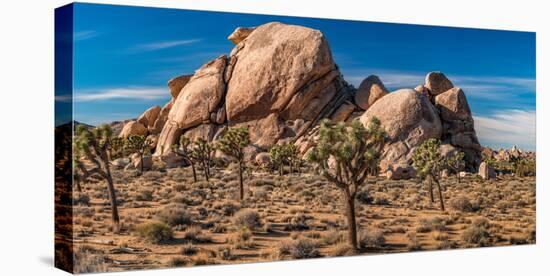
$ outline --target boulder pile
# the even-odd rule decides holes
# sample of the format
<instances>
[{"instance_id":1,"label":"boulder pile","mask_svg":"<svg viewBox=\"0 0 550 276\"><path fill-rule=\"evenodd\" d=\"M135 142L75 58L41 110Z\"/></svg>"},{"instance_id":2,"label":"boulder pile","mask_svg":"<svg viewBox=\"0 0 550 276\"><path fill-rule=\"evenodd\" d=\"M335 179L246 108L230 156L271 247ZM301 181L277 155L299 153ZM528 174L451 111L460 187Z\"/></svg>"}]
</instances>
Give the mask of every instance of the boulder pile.
<instances>
[{"instance_id":1,"label":"boulder pile","mask_svg":"<svg viewBox=\"0 0 550 276\"><path fill-rule=\"evenodd\" d=\"M239 27L227 38L236 44L230 54L220 56L203 65L191 75L187 74L173 78L167 83L172 97L164 107L154 106L145 111L138 119L127 122L120 133L121 138L133 134L154 136L156 142L155 157L163 158L170 155L172 147L182 134L194 140L200 137L210 141L218 140L227 128L245 126L249 129L251 144L247 150L247 158L259 163L266 162L265 152L274 144L294 143L301 154L305 155L318 139L318 124L321 119L328 118L335 122L348 122L357 119L366 125L372 117L378 117L390 137L384 148L381 173L395 179L414 177L411 158L415 148L428 138L439 138L447 151L460 150L466 153L467 170L474 171L480 166L481 150L474 128L474 123L465 93L440 72L432 72L427 75L425 82L414 89L401 89L391 93L376 75L367 76L357 89L345 81L333 59L328 42L320 31L305 27L272 22L256 27Z\"/></svg>"}]
</instances>

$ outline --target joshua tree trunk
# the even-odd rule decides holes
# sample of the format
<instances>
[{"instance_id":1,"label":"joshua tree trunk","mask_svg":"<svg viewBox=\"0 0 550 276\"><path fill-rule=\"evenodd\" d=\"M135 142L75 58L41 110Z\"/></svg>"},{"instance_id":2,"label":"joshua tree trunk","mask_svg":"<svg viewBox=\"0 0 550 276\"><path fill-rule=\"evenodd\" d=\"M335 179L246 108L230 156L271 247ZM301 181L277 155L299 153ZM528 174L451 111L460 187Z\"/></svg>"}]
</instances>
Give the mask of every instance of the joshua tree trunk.
<instances>
[{"instance_id":1,"label":"joshua tree trunk","mask_svg":"<svg viewBox=\"0 0 550 276\"><path fill-rule=\"evenodd\" d=\"M460 172L457 172L457 183L459 183L460 185L461 181Z\"/></svg>"},{"instance_id":2,"label":"joshua tree trunk","mask_svg":"<svg viewBox=\"0 0 550 276\"><path fill-rule=\"evenodd\" d=\"M280 164L278 170L279 168L279 176L282 176L283 174L283 166L284 165Z\"/></svg>"},{"instance_id":3,"label":"joshua tree trunk","mask_svg":"<svg viewBox=\"0 0 550 276\"><path fill-rule=\"evenodd\" d=\"M439 195L440 205L442 211L445 211L444 202L444 200L441 186L439 182L435 177L434 180L436 182L438 190Z\"/></svg>"},{"instance_id":4,"label":"joshua tree trunk","mask_svg":"<svg viewBox=\"0 0 550 276\"><path fill-rule=\"evenodd\" d=\"M193 162L189 162L191 165L193 176L194 183L195 182L197 182L197 179L196 170Z\"/></svg>"},{"instance_id":5,"label":"joshua tree trunk","mask_svg":"<svg viewBox=\"0 0 550 276\"><path fill-rule=\"evenodd\" d=\"M433 192L433 182L431 177L428 177L428 186L430 198L431 203L435 203Z\"/></svg>"},{"instance_id":6,"label":"joshua tree trunk","mask_svg":"<svg viewBox=\"0 0 550 276\"><path fill-rule=\"evenodd\" d=\"M292 174L293 172L294 167L293 166L293 162L291 161L289 165L289 173Z\"/></svg>"},{"instance_id":7,"label":"joshua tree trunk","mask_svg":"<svg viewBox=\"0 0 550 276\"><path fill-rule=\"evenodd\" d=\"M140 153L140 174L143 174L144 166L143 153Z\"/></svg>"},{"instance_id":8,"label":"joshua tree trunk","mask_svg":"<svg viewBox=\"0 0 550 276\"><path fill-rule=\"evenodd\" d=\"M353 251L357 251L358 247L357 240L357 230L355 212L355 201L354 196L352 196L348 190L344 191L346 197L347 209L348 232L348 241L350 246L352 247Z\"/></svg>"},{"instance_id":9,"label":"joshua tree trunk","mask_svg":"<svg viewBox=\"0 0 550 276\"><path fill-rule=\"evenodd\" d=\"M239 161L239 176L240 194L240 200L242 201L244 198L244 193L243 176L243 166L242 161Z\"/></svg>"},{"instance_id":10,"label":"joshua tree trunk","mask_svg":"<svg viewBox=\"0 0 550 276\"><path fill-rule=\"evenodd\" d=\"M110 169L108 163L104 163L105 171L105 177L107 181L109 196L111 206L112 210L111 214L112 214L113 231L118 233L120 223L117 204L117 200L114 185L110 171Z\"/></svg>"},{"instance_id":11,"label":"joshua tree trunk","mask_svg":"<svg viewBox=\"0 0 550 276\"><path fill-rule=\"evenodd\" d=\"M203 161L202 164L203 168L203 172L206 180L207 182L209 181L209 177L208 172L207 165L206 161Z\"/></svg>"}]
</instances>

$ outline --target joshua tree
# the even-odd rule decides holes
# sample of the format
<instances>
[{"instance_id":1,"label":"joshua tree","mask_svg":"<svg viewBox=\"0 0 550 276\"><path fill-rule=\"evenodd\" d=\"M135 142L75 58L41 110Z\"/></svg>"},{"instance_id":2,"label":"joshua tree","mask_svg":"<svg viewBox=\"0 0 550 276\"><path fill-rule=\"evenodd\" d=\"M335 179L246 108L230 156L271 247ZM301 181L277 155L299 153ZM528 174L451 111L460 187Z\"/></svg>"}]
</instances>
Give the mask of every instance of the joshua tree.
<instances>
[{"instance_id":1,"label":"joshua tree","mask_svg":"<svg viewBox=\"0 0 550 276\"><path fill-rule=\"evenodd\" d=\"M80 162L79 168L84 172L83 174L85 178L90 175L95 174L106 180L110 200L113 229L117 233L119 229L119 217L117 205L117 201L113 181L110 170L109 164L110 160L109 153L110 144L112 137L112 131L108 125L103 125L91 130L81 125L79 125L76 131L75 144L74 151L83 156L90 161L93 165L91 169L86 169Z\"/></svg>"},{"instance_id":2,"label":"joshua tree","mask_svg":"<svg viewBox=\"0 0 550 276\"><path fill-rule=\"evenodd\" d=\"M287 144L286 146L285 144L285 149L287 161L290 167L290 173L293 173L295 168L299 169L298 170L298 174L300 171L299 165L300 159L298 155L298 151L297 147L293 144Z\"/></svg>"},{"instance_id":3,"label":"joshua tree","mask_svg":"<svg viewBox=\"0 0 550 276\"><path fill-rule=\"evenodd\" d=\"M174 153L182 157L188 163L189 163L192 169L194 182L198 181L197 180L195 165L195 161L193 157L193 150L191 146L191 142L189 138L182 135L179 140L179 144L173 145L172 149Z\"/></svg>"},{"instance_id":4,"label":"joshua tree","mask_svg":"<svg viewBox=\"0 0 550 276\"><path fill-rule=\"evenodd\" d=\"M139 170L140 174L143 173L144 168L143 159L144 155L150 151L150 147L151 145L150 140L147 140L145 136L139 135L130 135L124 142L124 146L127 152L132 153L137 153L140 159L140 166Z\"/></svg>"},{"instance_id":5,"label":"joshua tree","mask_svg":"<svg viewBox=\"0 0 550 276\"><path fill-rule=\"evenodd\" d=\"M219 141L217 147L219 150L235 159L237 161L239 169L240 200L244 199L243 177L244 159L244 148L250 144L249 133L247 128L232 128L227 131Z\"/></svg>"},{"instance_id":6,"label":"joshua tree","mask_svg":"<svg viewBox=\"0 0 550 276\"><path fill-rule=\"evenodd\" d=\"M455 154L446 160L447 167L453 171L454 172L455 172L457 178L457 182L460 183L461 182L460 175L460 171L461 171L465 168L465 164L464 157L465 156L464 152L460 151Z\"/></svg>"},{"instance_id":7,"label":"joshua tree","mask_svg":"<svg viewBox=\"0 0 550 276\"><path fill-rule=\"evenodd\" d=\"M380 121L374 117L369 124L367 129L357 120L353 121L349 127L342 123L334 124L327 120L322 121L320 129L320 138L318 143L307 157L309 161L316 163L324 177L339 188L345 197L345 201L347 205L348 240L354 251L357 250L357 227L355 213L355 201L357 193L363 185L367 184L367 179L372 168L379 165L380 154L386 137L386 133L381 127Z\"/></svg>"},{"instance_id":8,"label":"joshua tree","mask_svg":"<svg viewBox=\"0 0 550 276\"><path fill-rule=\"evenodd\" d=\"M432 203L434 202L433 191L433 181L437 184L441 209L443 211L445 210L442 189L438 179L441 172L445 165L444 157L439 152L440 141L436 139L431 138L422 143L414 152L413 157L413 165L417 172L417 175L422 179L428 181L428 187L430 195L430 199Z\"/></svg>"},{"instance_id":9,"label":"joshua tree","mask_svg":"<svg viewBox=\"0 0 550 276\"><path fill-rule=\"evenodd\" d=\"M200 165L203 171L206 181L209 181L211 163L214 151L214 148L211 143L202 138L198 138L194 143L193 151L192 156Z\"/></svg>"},{"instance_id":10,"label":"joshua tree","mask_svg":"<svg viewBox=\"0 0 550 276\"><path fill-rule=\"evenodd\" d=\"M123 138L121 137L114 137L111 139L110 152L110 158L113 159L124 157L124 144L125 142Z\"/></svg>"},{"instance_id":11,"label":"joshua tree","mask_svg":"<svg viewBox=\"0 0 550 276\"><path fill-rule=\"evenodd\" d=\"M283 174L283 170L284 164L287 158L286 155L287 153L284 145L280 145L276 144L271 147L269 151L271 161L275 166L278 170L280 176L284 175Z\"/></svg>"}]
</instances>

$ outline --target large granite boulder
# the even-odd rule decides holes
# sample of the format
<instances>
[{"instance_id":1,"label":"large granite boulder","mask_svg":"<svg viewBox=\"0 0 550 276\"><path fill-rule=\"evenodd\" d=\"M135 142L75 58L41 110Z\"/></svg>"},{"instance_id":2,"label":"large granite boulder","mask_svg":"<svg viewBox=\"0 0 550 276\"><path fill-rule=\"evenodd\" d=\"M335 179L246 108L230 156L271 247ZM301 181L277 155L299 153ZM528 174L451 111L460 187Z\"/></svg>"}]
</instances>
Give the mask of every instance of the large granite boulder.
<instances>
[{"instance_id":1,"label":"large granite boulder","mask_svg":"<svg viewBox=\"0 0 550 276\"><path fill-rule=\"evenodd\" d=\"M376 75L371 75L363 80L360 85L355 95L355 104L364 110L368 110L368 108L378 100L384 96L388 94L388 91L380 79Z\"/></svg>"},{"instance_id":2,"label":"large granite boulder","mask_svg":"<svg viewBox=\"0 0 550 276\"><path fill-rule=\"evenodd\" d=\"M443 127L442 140L458 148L465 153L465 159L468 170L475 171L481 161L481 147L478 141L474 126L474 122L468 102L463 90L458 87L454 87L440 94L435 97L435 105L439 111Z\"/></svg>"},{"instance_id":3,"label":"large granite boulder","mask_svg":"<svg viewBox=\"0 0 550 276\"><path fill-rule=\"evenodd\" d=\"M221 56L204 65L199 69L195 73L189 81L182 89L170 110L167 119L159 136L159 140L156 154L164 154L170 151L171 146L175 143L184 130L197 126L204 122L209 120L211 112L216 112L224 97L225 87L224 76L227 59L225 56Z\"/></svg>"},{"instance_id":4,"label":"large granite boulder","mask_svg":"<svg viewBox=\"0 0 550 276\"><path fill-rule=\"evenodd\" d=\"M383 154L381 164L381 168L383 172L389 169L392 164L410 164L414 149L429 138L440 138L442 131L441 121L435 108L426 97L411 89L402 89L389 94L377 101L360 117L360 120L366 128L374 116L378 118L388 135L388 140L383 150Z\"/></svg>"},{"instance_id":5,"label":"large granite boulder","mask_svg":"<svg viewBox=\"0 0 550 276\"><path fill-rule=\"evenodd\" d=\"M136 121L132 120L125 124L120 133L119 136L125 139L127 138L131 135L140 135L145 136L149 133L148 132L147 128L142 124Z\"/></svg>"},{"instance_id":6,"label":"large granite boulder","mask_svg":"<svg viewBox=\"0 0 550 276\"><path fill-rule=\"evenodd\" d=\"M238 123L264 118L273 113L280 113L286 108L291 110L285 119L295 119L308 102L323 92L325 87L335 78L339 76L326 39L320 31L304 27L273 22L257 27L245 40L240 42L232 52L231 59L235 59L227 89L226 104L227 118L229 122ZM293 97L300 97L298 101L293 101ZM291 101L295 105L288 106Z\"/></svg>"},{"instance_id":7,"label":"large granite boulder","mask_svg":"<svg viewBox=\"0 0 550 276\"><path fill-rule=\"evenodd\" d=\"M168 81L168 86L171 94L174 99L177 98L183 87L189 82L193 75L180 75L182 76L175 77Z\"/></svg>"},{"instance_id":8,"label":"large granite boulder","mask_svg":"<svg viewBox=\"0 0 550 276\"><path fill-rule=\"evenodd\" d=\"M156 121L161 110L160 106L153 106L145 111L138 117L137 122L141 123L144 126L148 128L153 128L155 121Z\"/></svg>"},{"instance_id":9,"label":"large granite boulder","mask_svg":"<svg viewBox=\"0 0 550 276\"><path fill-rule=\"evenodd\" d=\"M239 27L235 29L233 33L228 36L228 40L232 41L234 44L238 44L249 36L255 29L254 27Z\"/></svg>"},{"instance_id":10,"label":"large granite boulder","mask_svg":"<svg viewBox=\"0 0 550 276\"><path fill-rule=\"evenodd\" d=\"M447 91L455 86L452 83L443 73L439 72L431 72L429 73L428 73L425 79L425 86L431 94L435 96Z\"/></svg>"}]
</instances>

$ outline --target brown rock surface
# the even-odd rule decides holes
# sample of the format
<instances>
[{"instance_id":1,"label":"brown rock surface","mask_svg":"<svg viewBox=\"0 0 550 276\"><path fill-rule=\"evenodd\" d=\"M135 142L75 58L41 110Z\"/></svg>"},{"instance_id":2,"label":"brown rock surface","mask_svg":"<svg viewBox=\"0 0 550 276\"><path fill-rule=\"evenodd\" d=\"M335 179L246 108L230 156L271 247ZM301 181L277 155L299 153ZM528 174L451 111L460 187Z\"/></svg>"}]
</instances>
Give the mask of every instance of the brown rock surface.
<instances>
[{"instance_id":1,"label":"brown rock surface","mask_svg":"<svg viewBox=\"0 0 550 276\"><path fill-rule=\"evenodd\" d=\"M171 94L174 99L177 98L182 89L189 81L192 77L194 75L183 75L174 78L168 81L168 85Z\"/></svg>"},{"instance_id":2,"label":"brown rock surface","mask_svg":"<svg viewBox=\"0 0 550 276\"><path fill-rule=\"evenodd\" d=\"M266 117L270 114L282 111L299 91L312 85L317 81L322 81L327 74L336 69L328 44L322 33L316 30L300 26L288 25L274 22L258 26L233 52L232 57L236 57L237 61L234 65L228 85L226 100L227 118L229 122L239 123ZM321 93L323 86L307 93L305 99L314 97ZM291 114L297 114L297 110Z\"/></svg>"},{"instance_id":3,"label":"brown rock surface","mask_svg":"<svg viewBox=\"0 0 550 276\"><path fill-rule=\"evenodd\" d=\"M141 123L144 126L148 128L152 128L155 122L156 121L161 110L160 106L154 106L148 109L138 117L137 122Z\"/></svg>"},{"instance_id":4,"label":"brown rock surface","mask_svg":"<svg viewBox=\"0 0 550 276\"><path fill-rule=\"evenodd\" d=\"M129 122L125 124L122 130L119 135L119 137L126 138L127 138L131 135L141 135L146 136L148 132L147 128L142 124L136 121L129 121Z\"/></svg>"},{"instance_id":5,"label":"brown rock surface","mask_svg":"<svg viewBox=\"0 0 550 276\"><path fill-rule=\"evenodd\" d=\"M428 73L425 79L425 87L429 90L431 94L435 96L447 91L452 88L453 88L453 84L452 83L443 73L439 72L432 72Z\"/></svg>"},{"instance_id":6,"label":"brown rock surface","mask_svg":"<svg viewBox=\"0 0 550 276\"><path fill-rule=\"evenodd\" d=\"M380 79L376 75L371 75L364 79L361 83L355 95L355 104L364 110L367 110L371 106L378 100L384 96L388 94L388 91Z\"/></svg>"},{"instance_id":7,"label":"brown rock surface","mask_svg":"<svg viewBox=\"0 0 550 276\"><path fill-rule=\"evenodd\" d=\"M234 44L238 44L249 36L255 29L254 27L239 27L235 29L233 33L228 36L228 40L232 41Z\"/></svg>"},{"instance_id":8,"label":"brown rock surface","mask_svg":"<svg viewBox=\"0 0 550 276\"><path fill-rule=\"evenodd\" d=\"M426 97L410 89L403 89L391 93L376 102L360 117L360 120L366 127L373 117L377 117L388 134L388 141L384 148L383 157L381 164L386 167L395 163L409 163L414 148L429 138L440 138L442 130L440 119L435 108Z\"/></svg>"}]
</instances>

